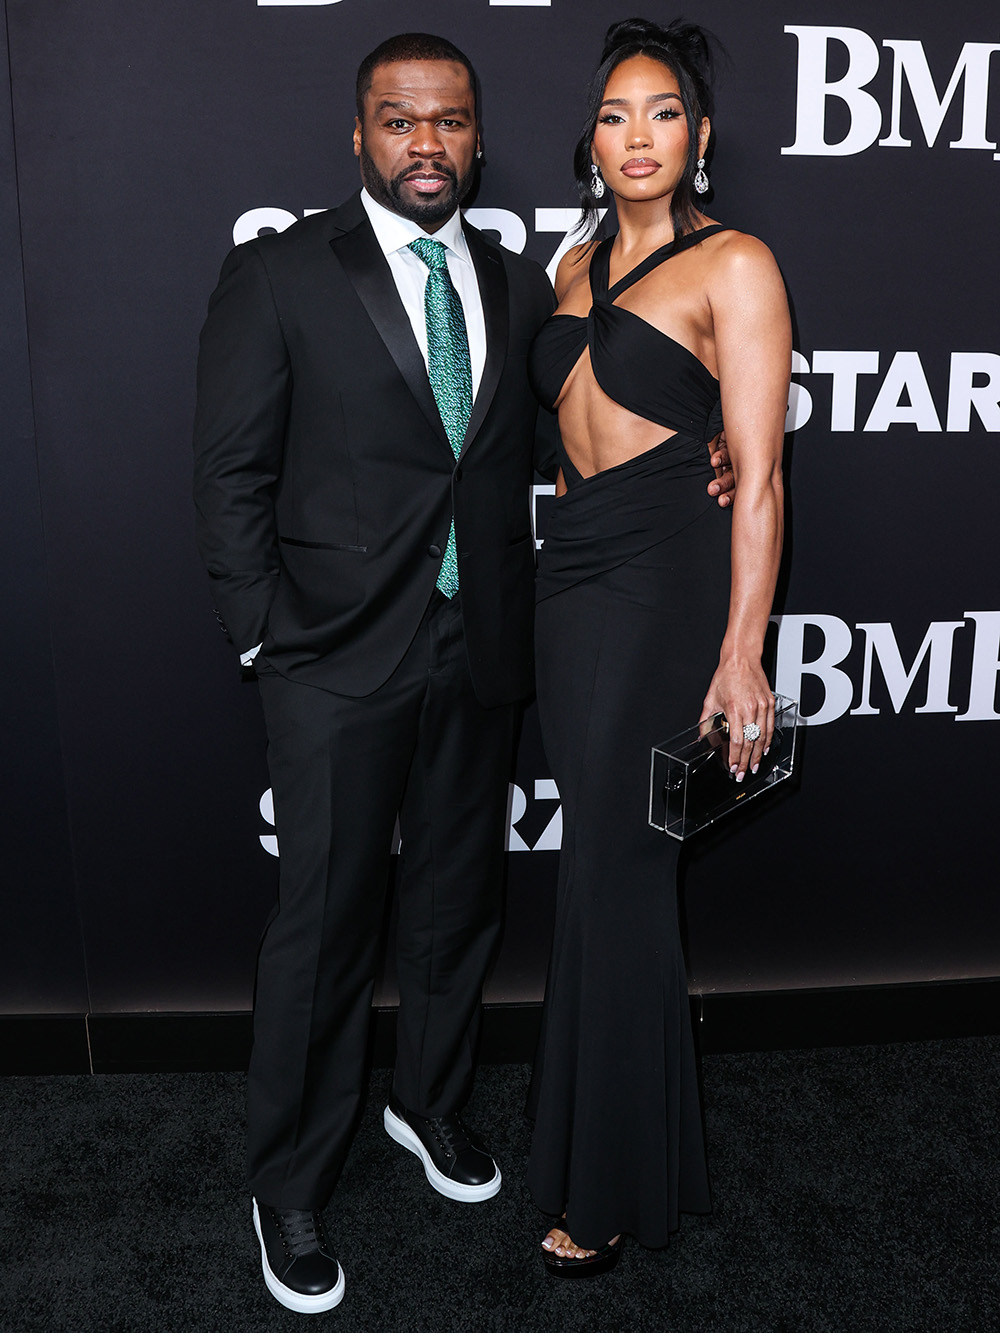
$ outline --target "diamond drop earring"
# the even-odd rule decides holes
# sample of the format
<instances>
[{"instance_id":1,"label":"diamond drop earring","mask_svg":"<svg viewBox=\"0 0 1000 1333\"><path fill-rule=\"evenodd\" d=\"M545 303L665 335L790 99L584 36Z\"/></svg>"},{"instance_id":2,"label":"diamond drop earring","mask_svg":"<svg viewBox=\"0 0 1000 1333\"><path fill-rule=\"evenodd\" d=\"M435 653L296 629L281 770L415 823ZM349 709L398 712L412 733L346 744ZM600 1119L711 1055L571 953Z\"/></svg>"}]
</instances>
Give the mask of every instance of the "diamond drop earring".
<instances>
[{"instance_id":1,"label":"diamond drop earring","mask_svg":"<svg viewBox=\"0 0 1000 1333\"><path fill-rule=\"evenodd\" d=\"M591 169L592 173L591 190L594 197L599 200L604 196L606 187L598 167L596 163L592 163Z\"/></svg>"},{"instance_id":2,"label":"diamond drop earring","mask_svg":"<svg viewBox=\"0 0 1000 1333\"><path fill-rule=\"evenodd\" d=\"M708 192L710 183L707 175L704 170L705 164L705 160L703 156L698 161L697 165L698 169L694 178L694 188L701 196Z\"/></svg>"}]
</instances>

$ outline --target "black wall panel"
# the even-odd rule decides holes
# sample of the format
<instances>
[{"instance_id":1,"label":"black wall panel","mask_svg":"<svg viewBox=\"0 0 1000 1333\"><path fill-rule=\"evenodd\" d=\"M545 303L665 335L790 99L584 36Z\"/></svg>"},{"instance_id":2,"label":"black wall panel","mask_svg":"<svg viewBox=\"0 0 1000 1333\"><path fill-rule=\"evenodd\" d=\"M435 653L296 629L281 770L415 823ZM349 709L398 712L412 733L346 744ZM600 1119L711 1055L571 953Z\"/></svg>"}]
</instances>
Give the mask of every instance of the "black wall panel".
<instances>
[{"instance_id":1,"label":"black wall panel","mask_svg":"<svg viewBox=\"0 0 1000 1333\"><path fill-rule=\"evenodd\" d=\"M0 543L0 697L3 717L0 774L0 837L3 872L3 928L0 932L0 1013L82 1011L87 1007L86 975L77 908L58 721L59 715L50 636L46 563L33 423L29 356L23 283L14 134L9 89L0 89L0 419L3 423ZM7 70L6 23L0 24L0 70Z\"/></svg>"},{"instance_id":2,"label":"black wall panel","mask_svg":"<svg viewBox=\"0 0 1000 1333\"><path fill-rule=\"evenodd\" d=\"M253 0L7 0L16 178L5 138L0 221L8 351L1 370L10 445L2 461L8 555L0 574L14 675L5 693L12 745L3 803L17 846L0 1005L37 1011L86 1005L77 894L94 1011L240 1009L249 1006L255 943L276 887L261 725L254 689L239 686L193 548L189 476L195 342L209 292L232 239L338 202L358 184L350 141L356 63L380 39L410 24L447 34L470 54L482 74L486 167L472 217L548 265L575 204L569 165L587 78L614 10L596 1L427 0L418 16L387 0L255 4ZM711 215L765 238L783 266L795 313L797 405L788 439L789 541L774 630L780 685L811 715L798 784L692 848L684 884L693 988L712 992L1000 975L1000 936L991 805L1000 611L995 532L1000 404L996 237L1000 211L1000 31L980 3L887 3L706 0L695 13L727 46L718 87ZM558 808L530 711L514 775L507 940L489 993L495 1001L539 998L558 840ZM391 967L379 994L392 999Z\"/></svg>"}]
</instances>

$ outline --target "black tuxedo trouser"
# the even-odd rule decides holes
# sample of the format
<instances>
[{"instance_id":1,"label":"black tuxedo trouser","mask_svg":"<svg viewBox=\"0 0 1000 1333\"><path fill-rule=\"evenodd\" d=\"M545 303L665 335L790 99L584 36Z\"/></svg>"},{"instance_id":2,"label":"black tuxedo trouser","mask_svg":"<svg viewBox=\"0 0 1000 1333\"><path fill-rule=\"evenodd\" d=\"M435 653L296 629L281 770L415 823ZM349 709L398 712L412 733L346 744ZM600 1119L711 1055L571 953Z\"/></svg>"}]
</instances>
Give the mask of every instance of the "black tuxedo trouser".
<instances>
[{"instance_id":1,"label":"black tuxedo trouser","mask_svg":"<svg viewBox=\"0 0 1000 1333\"><path fill-rule=\"evenodd\" d=\"M435 592L411 646L390 679L370 696L354 699L286 679L262 662L260 676L279 849L279 901L264 934L258 963L253 1046L248 1083L248 1164L251 1189L258 1199L277 1207L311 1209L325 1207L342 1168L359 1108L392 834L399 811L402 867L398 882L398 977L400 996L394 1090L408 1109L429 1117L458 1111L470 1092L484 978L496 941L500 920L504 838L515 708L485 709L474 696L467 663L460 606Z\"/></svg>"}]
</instances>

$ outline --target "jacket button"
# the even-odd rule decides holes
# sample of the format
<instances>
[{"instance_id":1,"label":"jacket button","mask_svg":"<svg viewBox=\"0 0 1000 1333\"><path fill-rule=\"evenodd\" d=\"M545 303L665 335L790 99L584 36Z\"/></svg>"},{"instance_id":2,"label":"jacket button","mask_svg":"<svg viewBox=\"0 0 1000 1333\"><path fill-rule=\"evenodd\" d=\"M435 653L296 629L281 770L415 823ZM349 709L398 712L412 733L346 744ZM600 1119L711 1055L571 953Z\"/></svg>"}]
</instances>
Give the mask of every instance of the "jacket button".
<instances>
[{"instance_id":1,"label":"jacket button","mask_svg":"<svg viewBox=\"0 0 1000 1333\"><path fill-rule=\"evenodd\" d=\"M436 559L441 557L443 553L441 548L437 544L433 544L428 547L427 552L430 557Z\"/></svg>"},{"instance_id":2,"label":"jacket button","mask_svg":"<svg viewBox=\"0 0 1000 1333\"><path fill-rule=\"evenodd\" d=\"M461 466L460 466L455 469L454 478L455 482L461 482L463 474Z\"/></svg>"}]
</instances>

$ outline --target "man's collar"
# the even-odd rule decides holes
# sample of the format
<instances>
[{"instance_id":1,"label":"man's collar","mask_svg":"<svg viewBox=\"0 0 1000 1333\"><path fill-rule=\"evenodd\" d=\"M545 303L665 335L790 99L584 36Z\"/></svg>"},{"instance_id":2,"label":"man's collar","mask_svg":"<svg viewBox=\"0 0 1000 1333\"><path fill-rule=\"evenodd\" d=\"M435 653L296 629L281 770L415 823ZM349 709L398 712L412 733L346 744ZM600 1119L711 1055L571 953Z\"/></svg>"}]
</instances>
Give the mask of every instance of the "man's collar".
<instances>
[{"instance_id":1,"label":"man's collar","mask_svg":"<svg viewBox=\"0 0 1000 1333\"><path fill-rule=\"evenodd\" d=\"M376 239L384 254L388 255L406 247L415 239L427 238L429 234L416 223L386 208L377 202L364 187L360 196L361 202L372 225ZM439 241L460 258L471 264L471 258L462 226L460 212L456 211L429 239Z\"/></svg>"}]
</instances>

